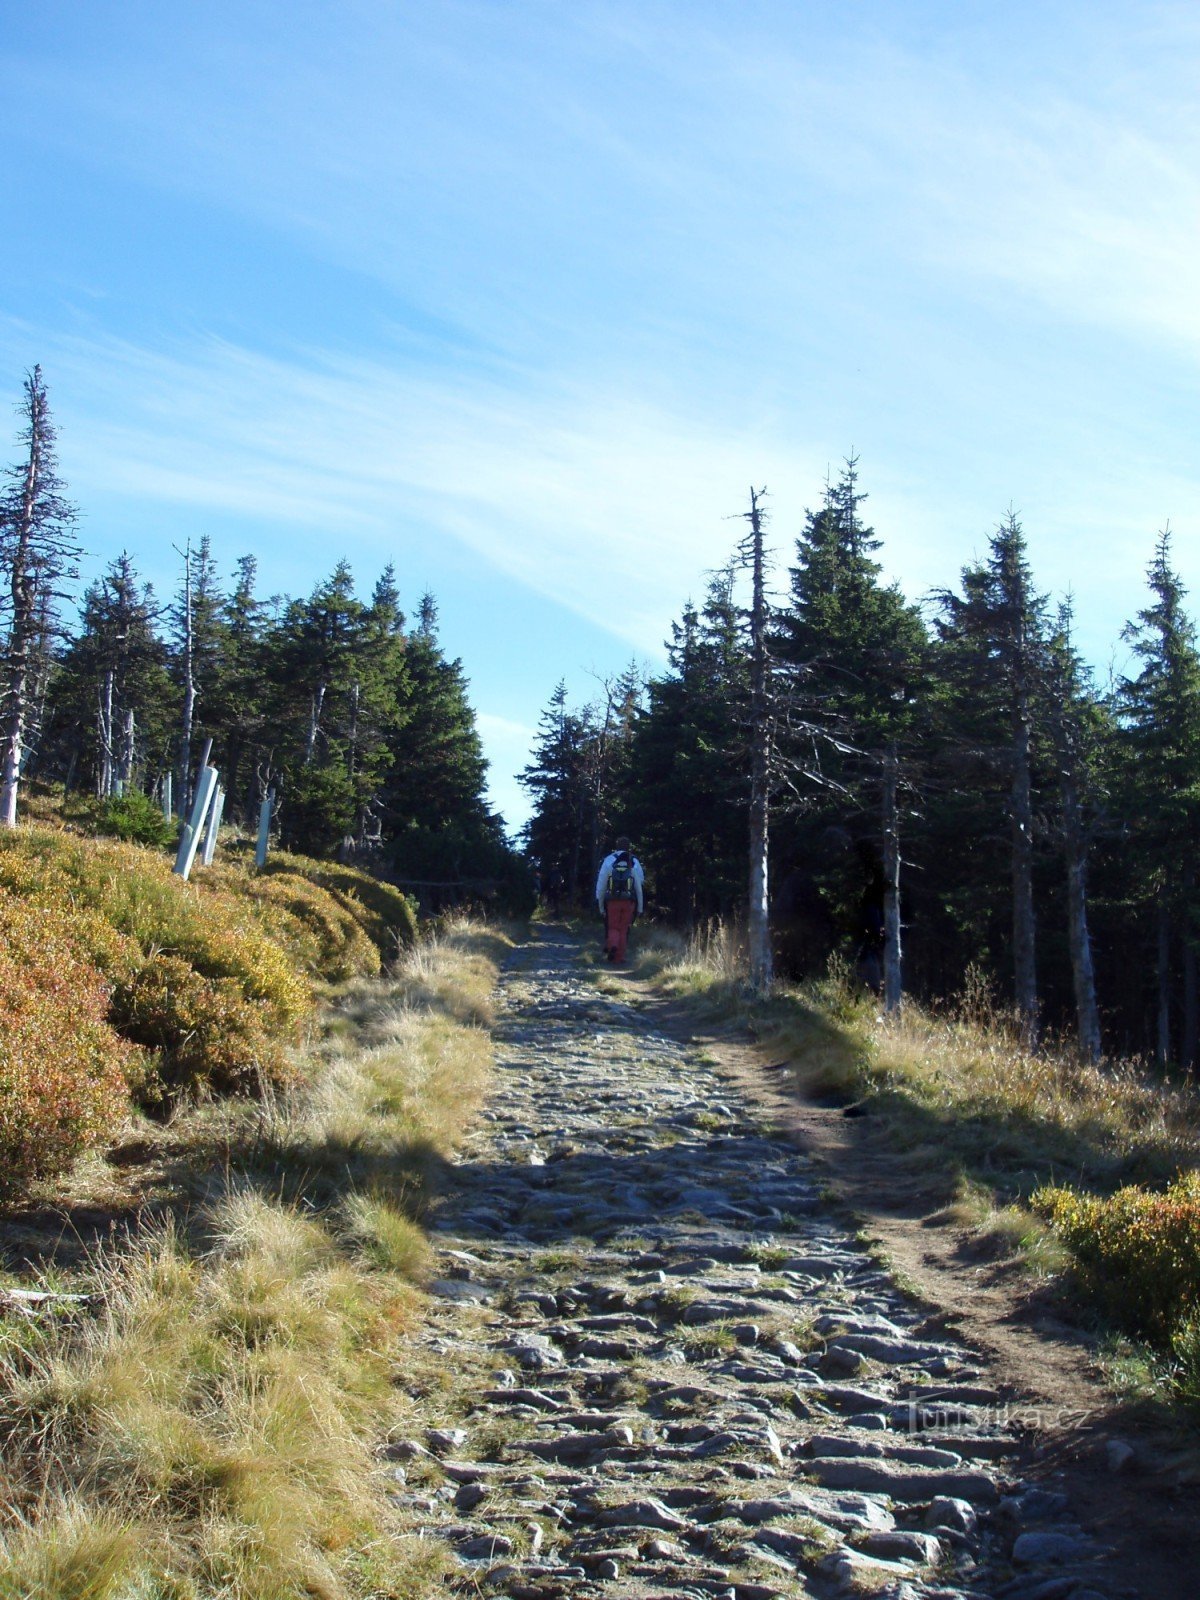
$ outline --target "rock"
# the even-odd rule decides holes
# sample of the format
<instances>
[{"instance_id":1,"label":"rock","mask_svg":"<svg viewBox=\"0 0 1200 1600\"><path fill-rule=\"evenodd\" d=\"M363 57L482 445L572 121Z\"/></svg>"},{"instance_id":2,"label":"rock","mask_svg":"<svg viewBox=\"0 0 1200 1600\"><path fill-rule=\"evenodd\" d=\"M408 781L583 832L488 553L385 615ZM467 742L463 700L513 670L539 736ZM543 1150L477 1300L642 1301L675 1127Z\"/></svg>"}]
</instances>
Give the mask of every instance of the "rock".
<instances>
[{"instance_id":1,"label":"rock","mask_svg":"<svg viewBox=\"0 0 1200 1600\"><path fill-rule=\"evenodd\" d=\"M940 1495L933 1498L925 1516L925 1525L928 1530L947 1529L966 1534L973 1533L977 1522L977 1514L974 1506L969 1500L949 1495Z\"/></svg>"},{"instance_id":2,"label":"rock","mask_svg":"<svg viewBox=\"0 0 1200 1600\"><path fill-rule=\"evenodd\" d=\"M491 1493L490 1488L478 1482L469 1482L460 1486L454 1496L454 1503L457 1509L465 1512L470 1511L489 1497Z\"/></svg>"},{"instance_id":3,"label":"rock","mask_svg":"<svg viewBox=\"0 0 1200 1600\"><path fill-rule=\"evenodd\" d=\"M466 1560L491 1560L512 1554L513 1541L505 1536L497 1534L489 1534L466 1539L457 1544L457 1553Z\"/></svg>"},{"instance_id":4,"label":"rock","mask_svg":"<svg viewBox=\"0 0 1200 1600\"><path fill-rule=\"evenodd\" d=\"M609 1581L617 1579L620 1575L620 1566L616 1560L608 1558L599 1562L595 1570L598 1577Z\"/></svg>"},{"instance_id":5,"label":"rock","mask_svg":"<svg viewBox=\"0 0 1200 1600\"><path fill-rule=\"evenodd\" d=\"M1016 1496L1007 1496L998 1505L997 1514L1005 1520L1022 1525L1061 1517L1066 1511L1069 1503L1066 1494L1033 1487Z\"/></svg>"},{"instance_id":6,"label":"rock","mask_svg":"<svg viewBox=\"0 0 1200 1600\"><path fill-rule=\"evenodd\" d=\"M879 1594L888 1581L902 1581L910 1575L911 1567L906 1563L863 1554L854 1549L846 1549L826 1556L820 1563L820 1572L835 1582L844 1593L857 1596L866 1593Z\"/></svg>"},{"instance_id":7,"label":"rock","mask_svg":"<svg viewBox=\"0 0 1200 1600\"><path fill-rule=\"evenodd\" d=\"M439 1456L447 1455L463 1446L469 1438L466 1430L460 1428L444 1429L427 1429L426 1440L430 1451Z\"/></svg>"},{"instance_id":8,"label":"rock","mask_svg":"<svg viewBox=\"0 0 1200 1600\"><path fill-rule=\"evenodd\" d=\"M647 1527L670 1532L687 1532L690 1526L685 1519L656 1499L646 1499L626 1502L603 1510L596 1519L604 1526L621 1527Z\"/></svg>"},{"instance_id":9,"label":"rock","mask_svg":"<svg viewBox=\"0 0 1200 1600\"><path fill-rule=\"evenodd\" d=\"M1116 1438L1108 1440L1105 1448L1106 1460L1109 1471L1113 1473L1123 1472L1134 1463L1136 1454L1133 1446L1126 1440Z\"/></svg>"},{"instance_id":10,"label":"rock","mask_svg":"<svg viewBox=\"0 0 1200 1600\"><path fill-rule=\"evenodd\" d=\"M862 1353L839 1342L831 1344L824 1350L819 1359L819 1369L822 1374L833 1376L854 1376L864 1369L866 1362Z\"/></svg>"},{"instance_id":11,"label":"rock","mask_svg":"<svg viewBox=\"0 0 1200 1600\"><path fill-rule=\"evenodd\" d=\"M903 1530L889 1530L869 1533L857 1541L856 1548L868 1554L892 1560L910 1560L926 1565L934 1565L941 1559L942 1546L933 1534Z\"/></svg>"},{"instance_id":12,"label":"rock","mask_svg":"<svg viewBox=\"0 0 1200 1600\"><path fill-rule=\"evenodd\" d=\"M493 1293L476 1283L457 1278L432 1280L428 1285L428 1292L438 1298L462 1303L487 1304L493 1299Z\"/></svg>"},{"instance_id":13,"label":"rock","mask_svg":"<svg viewBox=\"0 0 1200 1600\"><path fill-rule=\"evenodd\" d=\"M949 1471L906 1466L896 1463L858 1458L814 1458L806 1463L806 1471L819 1483L826 1486L856 1489L870 1493L884 1493L899 1501L914 1501L948 1497L986 1504L993 1504L999 1496L994 1481L982 1473L969 1470Z\"/></svg>"},{"instance_id":14,"label":"rock","mask_svg":"<svg viewBox=\"0 0 1200 1600\"><path fill-rule=\"evenodd\" d=\"M796 1344L785 1339L779 1339L771 1342L770 1348L782 1361L791 1366L804 1366L805 1356Z\"/></svg>"},{"instance_id":15,"label":"rock","mask_svg":"<svg viewBox=\"0 0 1200 1600\"><path fill-rule=\"evenodd\" d=\"M1075 1534L1051 1530L1025 1531L1018 1536L1013 1545L1012 1560L1017 1566L1028 1566L1063 1562L1078 1559L1091 1551L1091 1541Z\"/></svg>"},{"instance_id":16,"label":"rock","mask_svg":"<svg viewBox=\"0 0 1200 1600\"><path fill-rule=\"evenodd\" d=\"M422 1457L431 1458L432 1452L423 1445L413 1439L400 1439L388 1442L383 1446L382 1453L385 1459L399 1461L407 1461Z\"/></svg>"}]
</instances>

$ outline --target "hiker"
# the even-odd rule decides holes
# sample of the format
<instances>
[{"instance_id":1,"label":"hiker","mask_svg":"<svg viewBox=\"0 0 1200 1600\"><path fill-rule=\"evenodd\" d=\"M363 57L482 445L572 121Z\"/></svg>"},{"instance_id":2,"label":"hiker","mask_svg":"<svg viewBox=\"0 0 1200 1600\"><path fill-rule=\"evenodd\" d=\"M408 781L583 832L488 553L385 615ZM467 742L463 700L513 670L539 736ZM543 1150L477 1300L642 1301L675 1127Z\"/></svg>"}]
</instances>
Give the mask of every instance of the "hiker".
<instances>
[{"instance_id":1,"label":"hiker","mask_svg":"<svg viewBox=\"0 0 1200 1600\"><path fill-rule=\"evenodd\" d=\"M610 962L625 961L628 933L635 916L643 911L644 874L640 863L633 854L631 842L627 836L617 837L615 850L606 856L600 867L596 884L596 900L605 924L605 954Z\"/></svg>"}]
</instances>

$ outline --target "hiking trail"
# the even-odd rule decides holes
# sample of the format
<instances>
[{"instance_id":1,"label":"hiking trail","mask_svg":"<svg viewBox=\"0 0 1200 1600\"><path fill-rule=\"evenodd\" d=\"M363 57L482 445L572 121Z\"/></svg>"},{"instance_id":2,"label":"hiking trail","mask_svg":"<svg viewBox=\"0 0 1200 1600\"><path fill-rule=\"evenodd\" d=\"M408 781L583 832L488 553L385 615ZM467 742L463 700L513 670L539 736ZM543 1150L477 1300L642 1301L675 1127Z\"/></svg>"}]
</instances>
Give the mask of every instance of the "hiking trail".
<instances>
[{"instance_id":1,"label":"hiking trail","mask_svg":"<svg viewBox=\"0 0 1200 1600\"><path fill-rule=\"evenodd\" d=\"M439 1271L413 1370L445 1369L458 1383L455 1415L387 1445L398 1505L411 1529L447 1547L466 1588L533 1600L649 1596L768 1600L774 1596L873 1594L896 1600L1116 1600L1132 1592L1104 1582L1104 1550L1079 1527L1067 1496L1015 1476L1018 1436L1007 1407L970 1350L948 1338L861 1245L825 1194L820 1170L720 1073L702 1051L654 1030L653 1017L599 992L578 969L579 943L561 929L546 929L516 952L502 979L494 1087L432 1221Z\"/></svg>"}]
</instances>

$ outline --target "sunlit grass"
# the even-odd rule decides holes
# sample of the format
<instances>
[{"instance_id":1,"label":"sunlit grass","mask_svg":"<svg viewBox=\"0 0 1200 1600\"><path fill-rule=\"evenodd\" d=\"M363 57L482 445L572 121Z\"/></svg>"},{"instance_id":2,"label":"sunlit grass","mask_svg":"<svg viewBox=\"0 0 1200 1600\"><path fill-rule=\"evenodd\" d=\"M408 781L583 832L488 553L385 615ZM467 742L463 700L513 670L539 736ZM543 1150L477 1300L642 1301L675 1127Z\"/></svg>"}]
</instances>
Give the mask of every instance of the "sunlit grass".
<instances>
[{"instance_id":1,"label":"sunlit grass","mask_svg":"<svg viewBox=\"0 0 1200 1600\"><path fill-rule=\"evenodd\" d=\"M405 1365L405 1333L417 1313L429 1250L419 1223L430 1183L483 1093L491 1053L484 1019L502 945L497 935L458 924L406 958L391 981L354 987L340 1026L310 1062L307 1089L261 1107L253 1138L231 1154L221 1197L195 1214L146 1226L132 1245L100 1251L67 1285L93 1297L86 1310L30 1321L0 1318L0 1593L49 1600L287 1600L424 1599L444 1583L446 1557L405 1536L390 1503L376 1445L404 1421L412 1402L394 1378Z\"/></svg>"}]
</instances>

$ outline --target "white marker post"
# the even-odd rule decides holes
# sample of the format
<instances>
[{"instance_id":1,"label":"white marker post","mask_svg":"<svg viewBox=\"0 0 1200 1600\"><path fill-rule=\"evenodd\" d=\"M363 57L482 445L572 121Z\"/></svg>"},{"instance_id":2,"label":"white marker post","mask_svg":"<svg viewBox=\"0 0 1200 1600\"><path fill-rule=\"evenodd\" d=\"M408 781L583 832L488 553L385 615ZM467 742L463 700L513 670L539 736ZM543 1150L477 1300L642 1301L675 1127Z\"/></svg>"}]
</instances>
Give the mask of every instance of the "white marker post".
<instances>
[{"instance_id":1,"label":"white marker post","mask_svg":"<svg viewBox=\"0 0 1200 1600\"><path fill-rule=\"evenodd\" d=\"M202 862L205 867L212 866L226 796L223 788L218 786L213 800L203 849Z\"/></svg>"},{"instance_id":2,"label":"white marker post","mask_svg":"<svg viewBox=\"0 0 1200 1600\"><path fill-rule=\"evenodd\" d=\"M201 771L191 818L184 828L173 872L188 880L200 841L204 820L216 791L218 774L215 768L205 766Z\"/></svg>"},{"instance_id":3,"label":"white marker post","mask_svg":"<svg viewBox=\"0 0 1200 1600\"><path fill-rule=\"evenodd\" d=\"M260 816L255 861L256 868L260 870L265 866L268 852L270 825L275 795L273 790L269 790L260 805Z\"/></svg>"}]
</instances>

